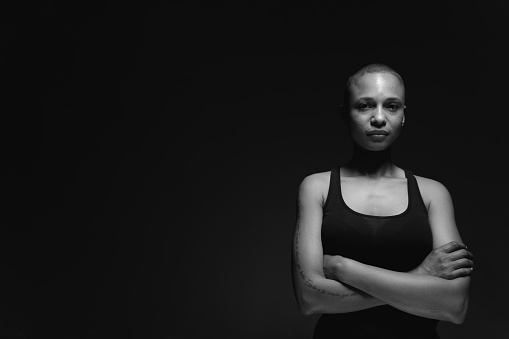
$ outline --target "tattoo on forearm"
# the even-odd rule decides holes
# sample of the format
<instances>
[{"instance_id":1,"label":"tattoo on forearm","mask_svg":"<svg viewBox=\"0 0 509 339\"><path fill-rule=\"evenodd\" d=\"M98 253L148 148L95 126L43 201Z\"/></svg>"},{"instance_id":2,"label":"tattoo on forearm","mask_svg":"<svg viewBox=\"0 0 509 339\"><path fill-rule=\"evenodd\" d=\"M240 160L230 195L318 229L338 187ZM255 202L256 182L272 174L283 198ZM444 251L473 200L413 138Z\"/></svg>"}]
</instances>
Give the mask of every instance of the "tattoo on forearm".
<instances>
[{"instance_id":1,"label":"tattoo on forearm","mask_svg":"<svg viewBox=\"0 0 509 339\"><path fill-rule=\"evenodd\" d=\"M303 281L306 286L313 289L318 293L331 296L340 298L341 299L358 295L356 292L342 294L340 293L335 293L325 289L318 287L305 273L301 268L300 261L299 243L300 239L300 230L299 219L297 222L294 240L294 247L295 267L300 277Z\"/></svg>"}]
</instances>

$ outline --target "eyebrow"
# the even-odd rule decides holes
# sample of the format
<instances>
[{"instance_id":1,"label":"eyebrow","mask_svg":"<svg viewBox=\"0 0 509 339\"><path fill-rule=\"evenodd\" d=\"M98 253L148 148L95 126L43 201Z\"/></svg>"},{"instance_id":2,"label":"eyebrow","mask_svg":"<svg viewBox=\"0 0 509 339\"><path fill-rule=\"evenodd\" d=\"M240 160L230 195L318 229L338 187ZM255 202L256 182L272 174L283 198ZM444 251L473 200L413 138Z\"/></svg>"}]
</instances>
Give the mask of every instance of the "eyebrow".
<instances>
[{"instance_id":1,"label":"eyebrow","mask_svg":"<svg viewBox=\"0 0 509 339\"><path fill-rule=\"evenodd\" d=\"M403 100L399 98L392 97L385 100L387 102L403 102Z\"/></svg>"}]
</instances>

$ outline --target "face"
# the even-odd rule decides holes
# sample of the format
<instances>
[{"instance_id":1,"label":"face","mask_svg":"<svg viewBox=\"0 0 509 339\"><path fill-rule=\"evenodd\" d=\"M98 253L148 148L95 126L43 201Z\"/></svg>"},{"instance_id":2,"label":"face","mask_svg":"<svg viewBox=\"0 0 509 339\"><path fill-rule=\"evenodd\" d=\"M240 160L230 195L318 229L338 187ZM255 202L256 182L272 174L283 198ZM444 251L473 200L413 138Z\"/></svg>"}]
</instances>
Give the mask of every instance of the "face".
<instances>
[{"instance_id":1,"label":"face","mask_svg":"<svg viewBox=\"0 0 509 339\"><path fill-rule=\"evenodd\" d=\"M355 143L362 148L371 151L378 151L388 149L397 138L404 122L404 88L397 77L389 73L366 73L351 84L351 98L348 124L350 133Z\"/></svg>"}]
</instances>

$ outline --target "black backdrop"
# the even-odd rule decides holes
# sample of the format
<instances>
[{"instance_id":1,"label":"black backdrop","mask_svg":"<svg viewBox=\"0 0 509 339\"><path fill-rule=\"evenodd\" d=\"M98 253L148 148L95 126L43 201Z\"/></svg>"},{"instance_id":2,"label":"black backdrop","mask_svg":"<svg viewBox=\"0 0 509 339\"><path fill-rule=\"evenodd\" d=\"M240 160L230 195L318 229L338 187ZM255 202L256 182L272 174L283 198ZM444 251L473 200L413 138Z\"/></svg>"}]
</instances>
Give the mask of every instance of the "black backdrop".
<instances>
[{"instance_id":1,"label":"black backdrop","mask_svg":"<svg viewBox=\"0 0 509 339\"><path fill-rule=\"evenodd\" d=\"M507 15L500 2L469 5L458 2L384 3L296 2L291 6L259 2L206 5L183 2L115 2L111 1L49 2L1 4L1 69L4 173L2 184L4 215L0 232L1 274L0 337L83 338L309 338L316 318L300 315L293 297L290 274L290 245L295 219L295 201L298 184L306 174L330 169L348 159L350 145L337 113L346 76L368 62L384 62L400 71L407 85L407 124L394 150L394 160L414 173L441 181L452 191L460 233L477 258L469 312L464 325L439 324L442 338L502 338L509 330L506 307L508 299L506 192L507 106L507 70L504 50Z\"/></svg>"}]
</instances>

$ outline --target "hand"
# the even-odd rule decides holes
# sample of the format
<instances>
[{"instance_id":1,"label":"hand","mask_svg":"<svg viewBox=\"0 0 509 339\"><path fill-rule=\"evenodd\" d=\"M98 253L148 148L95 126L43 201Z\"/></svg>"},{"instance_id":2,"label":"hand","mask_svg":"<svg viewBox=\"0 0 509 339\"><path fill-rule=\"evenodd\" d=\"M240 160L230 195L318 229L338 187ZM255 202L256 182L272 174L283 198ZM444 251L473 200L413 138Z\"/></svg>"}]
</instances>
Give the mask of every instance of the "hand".
<instances>
[{"instance_id":1,"label":"hand","mask_svg":"<svg viewBox=\"0 0 509 339\"><path fill-rule=\"evenodd\" d=\"M470 275L474 266L472 253L468 251L466 245L453 241L433 250L424 260L417 269L417 274L423 274L430 275L450 280L460 277Z\"/></svg>"},{"instance_id":2,"label":"hand","mask_svg":"<svg viewBox=\"0 0 509 339\"><path fill-rule=\"evenodd\" d=\"M326 253L323 257L323 270L324 274L327 279L339 280L340 279L340 275L341 269L344 263L345 258L341 256L337 255L332 256L330 255L326 255Z\"/></svg>"}]
</instances>

